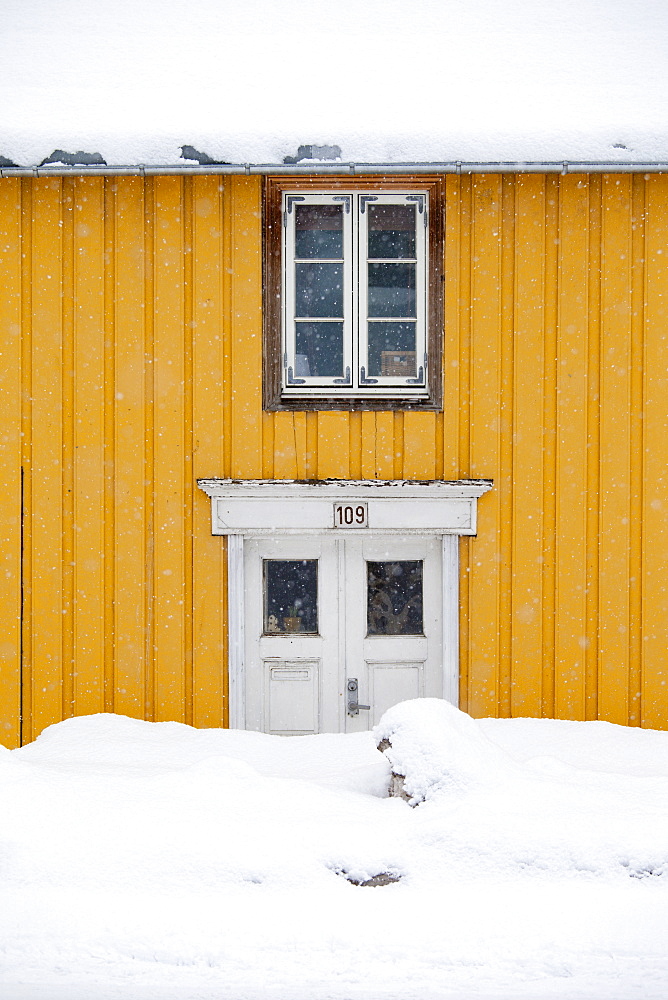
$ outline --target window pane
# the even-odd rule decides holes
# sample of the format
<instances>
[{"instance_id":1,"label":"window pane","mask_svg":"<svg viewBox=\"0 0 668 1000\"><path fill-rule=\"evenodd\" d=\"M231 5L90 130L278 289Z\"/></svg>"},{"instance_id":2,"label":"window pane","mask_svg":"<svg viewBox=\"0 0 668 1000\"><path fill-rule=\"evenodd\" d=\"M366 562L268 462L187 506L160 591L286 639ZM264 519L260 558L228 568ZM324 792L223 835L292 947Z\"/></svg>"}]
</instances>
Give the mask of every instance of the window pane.
<instances>
[{"instance_id":1,"label":"window pane","mask_svg":"<svg viewBox=\"0 0 668 1000\"><path fill-rule=\"evenodd\" d=\"M296 315L300 317L320 317L343 318L343 263L296 263Z\"/></svg>"},{"instance_id":2,"label":"window pane","mask_svg":"<svg viewBox=\"0 0 668 1000\"><path fill-rule=\"evenodd\" d=\"M381 263L368 265L368 317L416 317L416 265L412 263Z\"/></svg>"},{"instance_id":3,"label":"window pane","mask_svg":"<svg viewBox=\"0 0 668 1000\"><path fill-rule=\"evenodd\" d=\"M296 343L295 376L318 376L339 377L343 376L343 322L297 322L296 327Z\"/></svg>"},{"instance_id":4,"label":"window pane","mask_svg":"<svg viewBox=\"0 0 668 1000\"><path fill-rule=\"evenodd\" d=\"M372 376L395 376L399 378L415 378L417 373L416 356L416 322L368 322L368 338L367 375Z\"/></svg>"},{"instance_id":5,"label":"window pane","mask_svg":"<svg viewBox=\"0 0 668 1000\"><path fill-rule=\"evenodd\" d=\"M422 560L410 561L367 562L367 635L423 635L423 587Z\"/></svg>"},{"instance_id":6,"label":"window pane","mask_svg":"<svg viewBox=\"0 0 668 1000\"><path fill-rule=\"evenodd\" d=\"M317 603L317 560L264 560L264 634L288 634L297 632L313 634L317 634L318 628Z\"/></svg>"},{"instance_id":7,"label":"window pane","mask_svg":"<svg viewBox=\"0 0 668 1000\"><path fill-rule=\"evenodd\" d=\"M393 205L368 205L368 258L416 258L416 243L415 228L416 210L415 206Z\"/></svg>"},{"instance_id":8,"label":"window pane","mask_svg":"<svg viewBox=\"0 0 668 1000\"><path fill-rule=\"evenodd\" d=\"M343 258L343 209L341 205L309 205L295 207L295 258Z\"/></svg>"}]
</instances>

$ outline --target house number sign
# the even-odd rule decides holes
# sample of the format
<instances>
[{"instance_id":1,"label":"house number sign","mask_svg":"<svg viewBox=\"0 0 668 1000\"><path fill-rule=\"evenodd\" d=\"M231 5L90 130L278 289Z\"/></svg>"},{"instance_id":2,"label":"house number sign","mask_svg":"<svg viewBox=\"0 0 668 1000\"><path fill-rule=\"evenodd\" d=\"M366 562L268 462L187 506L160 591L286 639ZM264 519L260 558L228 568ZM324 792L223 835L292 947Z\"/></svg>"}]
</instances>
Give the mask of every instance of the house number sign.
<instances>
[{"instance_id":1,"label":"house number sign","mask_svg":"<svg viewBox=\"0 0 668 1000\"><path fill-rule=\"evenodd\" d=\"M364 528L368 527L368 504L357 502L355 503L335 503L333 507L334 515L334 528Z\"/></svg>"}]
</instances>

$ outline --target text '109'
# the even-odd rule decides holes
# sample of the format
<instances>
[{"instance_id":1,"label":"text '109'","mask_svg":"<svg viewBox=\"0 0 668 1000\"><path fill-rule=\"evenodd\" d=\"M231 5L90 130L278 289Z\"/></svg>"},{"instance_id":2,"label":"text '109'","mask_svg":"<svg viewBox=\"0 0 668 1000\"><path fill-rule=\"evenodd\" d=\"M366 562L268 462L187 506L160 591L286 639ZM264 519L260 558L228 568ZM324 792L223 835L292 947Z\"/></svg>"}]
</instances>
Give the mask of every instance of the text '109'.
<instances>
[{"instance_id":1,"label":"text '109'","mask_svg":"<svg viewBox=\"0 0 668 1000\"><path fill-rule=\"evenodd\" d=\"M366 528L368 525L368 503L334 503L334 528Z\"/></svg>"}]
</instances>

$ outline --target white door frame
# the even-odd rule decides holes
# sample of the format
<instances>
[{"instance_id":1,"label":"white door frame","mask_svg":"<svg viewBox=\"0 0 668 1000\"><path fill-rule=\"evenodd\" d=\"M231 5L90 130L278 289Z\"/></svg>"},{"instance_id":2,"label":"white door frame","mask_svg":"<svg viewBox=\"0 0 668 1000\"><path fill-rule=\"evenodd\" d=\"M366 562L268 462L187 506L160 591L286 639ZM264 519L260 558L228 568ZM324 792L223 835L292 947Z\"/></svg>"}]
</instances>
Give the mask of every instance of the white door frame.
<instances>
[{"instance_id":1,"label":"white door frame","mask_svg":"<svg viewBox=\"0 0 668 1000\"><path fill-rule=\"evenodd\" d=\"M440 535L442 539L442 564L443 686L444 698L457 706L459 682L459 560L458 535L476 535L477 499L492 487L492 480L429 481L425 482L360 480L297 481L208 479L198 481L198 486L212 499L212 533L228 537L228 618L229 728L245 728L245 610L244 539L264 535L346 534L350 532L377 535ZM364 513L364 527L346 526L336 514L340 505L349 503Z\"/></svg>"}]
</instances>

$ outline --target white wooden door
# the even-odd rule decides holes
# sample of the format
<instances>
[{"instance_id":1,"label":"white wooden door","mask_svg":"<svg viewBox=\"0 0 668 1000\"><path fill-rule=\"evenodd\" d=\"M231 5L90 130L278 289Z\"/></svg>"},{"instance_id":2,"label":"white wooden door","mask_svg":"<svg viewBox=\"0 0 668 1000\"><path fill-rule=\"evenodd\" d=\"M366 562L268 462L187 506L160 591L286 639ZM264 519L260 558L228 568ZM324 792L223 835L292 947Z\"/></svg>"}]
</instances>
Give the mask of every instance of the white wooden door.
<instances>
[{"instance_id":1,"label":"white wooden door","mask_svg":"<svg viewBox=\"0 0 668 1000\"><path fill-rule=\"evenodd\" d=\"M245 728L288 736L324 732L357 732L373 727L388 708L402 700L424 696L443 697L442 646L442 578L441 539L437 536L401 536L338 532L333 534L248 539L245 543Z\"/></svg>"},{"instance_id":2,"label":"white wooden door","mask_svg":"<svg viewBox=\"0 0 668 1000\"><path fill-rule=\"evenodd\" d=\"M442 592L441 539L436 537L357 536L346 540L345 579L342 598L345 603L345 647L346 681L352 677L358 680L359 703L371 706L354 715L346 711L346 732L365 730L376 725L386 710L398 702L415 698L443 696L442 658Z\"/></svg>"}]
</instances>

